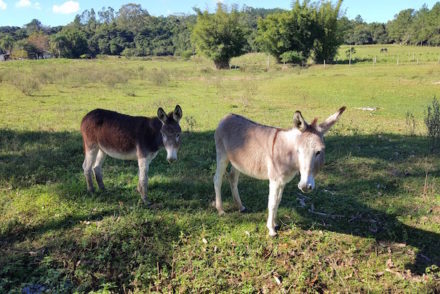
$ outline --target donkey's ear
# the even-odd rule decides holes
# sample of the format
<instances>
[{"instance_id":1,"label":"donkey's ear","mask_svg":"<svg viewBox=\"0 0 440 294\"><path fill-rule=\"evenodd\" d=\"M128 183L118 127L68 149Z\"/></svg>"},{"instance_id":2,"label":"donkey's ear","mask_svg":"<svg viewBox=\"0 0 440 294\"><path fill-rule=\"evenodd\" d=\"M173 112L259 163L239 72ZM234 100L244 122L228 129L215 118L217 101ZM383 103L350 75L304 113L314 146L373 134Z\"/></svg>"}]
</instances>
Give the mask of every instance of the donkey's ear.
<instances>
[{"instance_id":1,"label":"donkey's ear","mask_svg":"<svg viewBox=\"0 0 440 294\"><path fill-rule=\"evenodd\" d=\"M162 123L165 124L167 120L167 115L163 109L164 108L159 107L157 111L157 116Z\"/></svg>"},{"instance_id":2,"label":"donkey's ear","mask_svg":"<svg viewBox=\"0 0 440 294\"><path fill-rule=\"evenodd\" d=\"M324 134L337 122L341 114L345 111L346 107L344 106L343 106L334 114L329 117L317 127L318 131Z\"/></svg>"},{"instance_id":3,"label":"donkey's ear","mask_svg":"<svg viewBox=\"0 0 440 294\"><path fill-rule=\"evenodd\" d=\"M293 117L294 127L298 129L302 132L304 132L307 128L308 124L307 123L304 119L300 111L296 111Z\"/></svg>"},{"instance_id":4,"label":"donkey's ear","mask_svg":"<svg viewBox=\"0 0 440 294\"><path fill-rule=\"evenodd\" d=\"M176 106L173 113L173 117L176 122L179 122L182 117L182 110L180 106L178 105L176 105Z\"/></svg>"}]
</instances>

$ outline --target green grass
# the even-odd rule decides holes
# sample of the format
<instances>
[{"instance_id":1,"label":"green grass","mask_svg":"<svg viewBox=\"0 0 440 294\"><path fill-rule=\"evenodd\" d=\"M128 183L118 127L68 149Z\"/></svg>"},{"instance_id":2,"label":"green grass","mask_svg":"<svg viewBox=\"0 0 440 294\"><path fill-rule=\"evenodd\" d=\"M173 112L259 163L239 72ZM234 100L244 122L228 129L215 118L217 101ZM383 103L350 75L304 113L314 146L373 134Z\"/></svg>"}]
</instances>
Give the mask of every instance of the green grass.
<instances>
[{"instance_id":1,"label":"green grass","mask_svg":"<svg viewBox=\"0 0 440 294\"><path fill-rule=\"evenodd\" d=\"M436 62L440 64L440 47L432 47L424 46L426 47L414 46L403 46L395 44L390 44L386 45L380 44L378 45L355 45L351 46L347 45L341 46L338 52L337 59L337 63L349 63L349 56L346 52L352 47L354 48L356 53L352 54L352 63L364 63L373 64L375 58L377 64L389 63L402 65L403 64L414 64L431 63ZM387 49L386 50L381 51L381 49Z\"/></svg>"},{"instance_id":2,"label":"green grass","mask_svg":"<svg viewBox=\"0 0 440 294\"><path fill-rule=\"evenodd\" d=\"M132 59L15 61L0 64L0 292L18 293L25 289L41 287L51 292L262 292L433 292L440 290L440 170L439 151L432 152L423 122L424 111L435 95L439 96L440 66L435 61L396 65L392 62L373 65L363 61L352 65L313 66L308 69L278 65L263 55L253 54L234 59L232 63L241 67L237 70L215 71L210 63L198 58L186 62L167 58L148 60ZM234 206L227 181L223 186L226 215L220 218L210 204L214 196L212 180L216 165L213 132L219 120L229 112L239 113L262 123L290 128L294 111L299 109L310 122L315 116L322 120L343 105L348 109L327 137L326 166L317 178L318 189L300 204L296 178L286 187L278 215L281 226L278 238L269 238L266 227L268 183L242 176L239 185L242 201L251 212L241 215ZM88 195L81 167L83 158L79 124L85 114L97 106L135 115L154 115L159 105L170 111L178 102L183 108L182 124L184 132L178 161L172 165L166 163L164 150L151 164L149 194L155 205L150 209L143 207L137 192L137 163L109 159L103 165L107 191ZM406 112L412 112L416 119L415 136L411 135L405 120ZM373 112L357 109L366 106L378 108ZM30 86L19 80L31 80Z\"/></svg>"}]
</instances>

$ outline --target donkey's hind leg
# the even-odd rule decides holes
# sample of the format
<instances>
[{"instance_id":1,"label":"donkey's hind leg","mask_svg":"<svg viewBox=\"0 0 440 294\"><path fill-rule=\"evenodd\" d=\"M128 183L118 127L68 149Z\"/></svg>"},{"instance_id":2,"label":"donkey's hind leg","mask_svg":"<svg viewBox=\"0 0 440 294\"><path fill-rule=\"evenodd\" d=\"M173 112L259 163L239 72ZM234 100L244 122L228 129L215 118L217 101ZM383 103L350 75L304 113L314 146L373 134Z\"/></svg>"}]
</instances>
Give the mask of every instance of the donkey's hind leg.
<instances>
[{"instance_id":1,"label":"donkey's hind leg","mask_svg":"<svg viewBox=\"0 0 440 294\"><path fill-rule=\"evenodd\" d=\"M105 159L106 155L100 148L99 150L96 157L95 162L93 166L93 171L95 175L96 180L100 190L105 190L105 188L102 177L102 165Z\"/></svg>"},{"instance_id":2,"label":"donkey's hind leg","mask_svg":"<svg viewBox=\"0 0 440 294\"><path fill-rule=\"evenodd\" d=\"M86 180L88 193L89 192L94 192L93 180L92 173L93 173L92 169L93 165L95 162L99 149L97 146L93 146L93 147L85 149L85 158L83 164L83 169Z\"/></svg>"},{"instance_id":3,"label":"donkey's hind leg","mask_svg":"<svg viewBox=\"0 0 440 294\"><path fill-rule=\"evenodd\" d=\"M240 212L244 212L246 209L242 204L241 200L239 196L238 187L238 182L240 173L232 164L231 168L230 173L229 171L228 178L230 183L231 189L232 194L237 206L238 207Z\"/></svg>"},{"instance_id":4,"label":"donkey's hind leg","mask_svg":"<svg viewBox=\"0 0 440 294\"><path fill-rule=\"evenodd\" d=\"M217 149L217 166L215 175L213 179L214 183L215 195L215 206L217 210L219 215L223 215L225 213L223 209L221 195L221 189L223 177L224 174L228 165L229 161L227 158L226 154Z\"/></svg>"}]
</instances>

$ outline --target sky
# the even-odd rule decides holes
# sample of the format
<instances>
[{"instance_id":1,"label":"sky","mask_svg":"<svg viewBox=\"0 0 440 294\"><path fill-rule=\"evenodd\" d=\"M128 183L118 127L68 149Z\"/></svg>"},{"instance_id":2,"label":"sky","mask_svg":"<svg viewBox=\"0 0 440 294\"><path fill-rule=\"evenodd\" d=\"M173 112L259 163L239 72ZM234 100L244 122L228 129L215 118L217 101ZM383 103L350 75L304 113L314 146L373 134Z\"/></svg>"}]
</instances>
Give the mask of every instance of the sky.
<instances>
[{"instance_id":1,"label":"sky","mask_svg":"<svg viewBox=\"0 0 440 294\"><path fill-rule=\"evenodd\" d=\"M193 13L192 7L197 7L203 10L207 9L214 11L217 0L162 0L144 1L122 0L96 0L92 1L80 0L0 0L0 26L22 26L35 18L39 20L45 25L55 26L58 25L64 25L72 21L76 15L87 9L94 8L97 13L103 7L111 6L117 11L121 6L127 3L138 3L152 15L159 16L180 13ZM409 8L420 9L425 3L430 9L438 0L371 0L367 1L361 0L345 0L343 3L343 10L346 16L352 19L359 15L367 22L386 22L392 19L399 11ZM280 0L276 1L262 0L246 1L248 0L220 0L226 4L236 3L241 7L245 5L257 8L278 8L289 9L293 0Z\"/></svg>"}]
</instances>

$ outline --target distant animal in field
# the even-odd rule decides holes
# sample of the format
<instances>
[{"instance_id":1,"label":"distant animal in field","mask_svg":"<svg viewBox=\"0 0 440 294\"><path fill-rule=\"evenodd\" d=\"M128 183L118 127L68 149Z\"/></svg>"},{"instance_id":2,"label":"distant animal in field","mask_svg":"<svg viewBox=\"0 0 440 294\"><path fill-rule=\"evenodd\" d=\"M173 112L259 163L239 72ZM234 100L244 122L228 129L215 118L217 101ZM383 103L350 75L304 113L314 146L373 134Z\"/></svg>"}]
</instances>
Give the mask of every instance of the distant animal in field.
<instances>
[{"instance_id":1,"label":"distant animal in field","mask_svg":"<svg viewBox=\"0 0 440 294\"><path fill-rule=\"evenodd\" d=\"M387 53L388 51L388 49L386 48L381 48L380 51L380 53Z\"/></svg>"},{"instance_id":2,"label":"distant animal in field","mask_svg":"<svg viewBox=\"0 0 440 294\"><path fill-rule=\"evenodd\" d=\"M140 116L131 116L108 110L100 109L96 109L90 112L82 119L81 126L81 131L83 139L85 158L83 164L83 168L89 193L94 191L92 172L96 179L99 189L104 190L105 188L102 177L102 167L106 154L116 159L131 160L137 160L139 169L139 177L138 190L144 203L148 204L147 194L148 176L149 165L162 147L165 147L167 154L167 159L170 163L177 160L177 152L180 146L180 139L181 129L179 122L182 117L182 108L177 104L174 111L167 114L162 108L158 108L157 113L157 117L152 118Z\"/></svg>"},{"instance_id":3,"label":"distant animal in field","mask_svg":"<svg viewBox=\"0 0 440 294\"><path fill-rule=\"evenodd\" d=\"M293 117L293 127L286 130L259 124L239 115L231 114L224 117L220 122L215 132L216 158L217 166L214 178L215 198L215 206L220 216L224 213L221 196L221 188L223 176L230 162L231 168L228 175L233 197L241 213L245 210L238 193L238 181L240 173L262 180L269 180L269 193L267 226L270 236L275 236L277 225L275 221L277 211L285 185L291 181L299 171L300 181L297 187L304 192L311 192L315 187L315 177L324 163L325 148L323 136L337 121L346 108L342 107L334 114L318 125L316 119L310 124L306 123L300 111L296 111Z\"/></svg>"}]
</instances>

